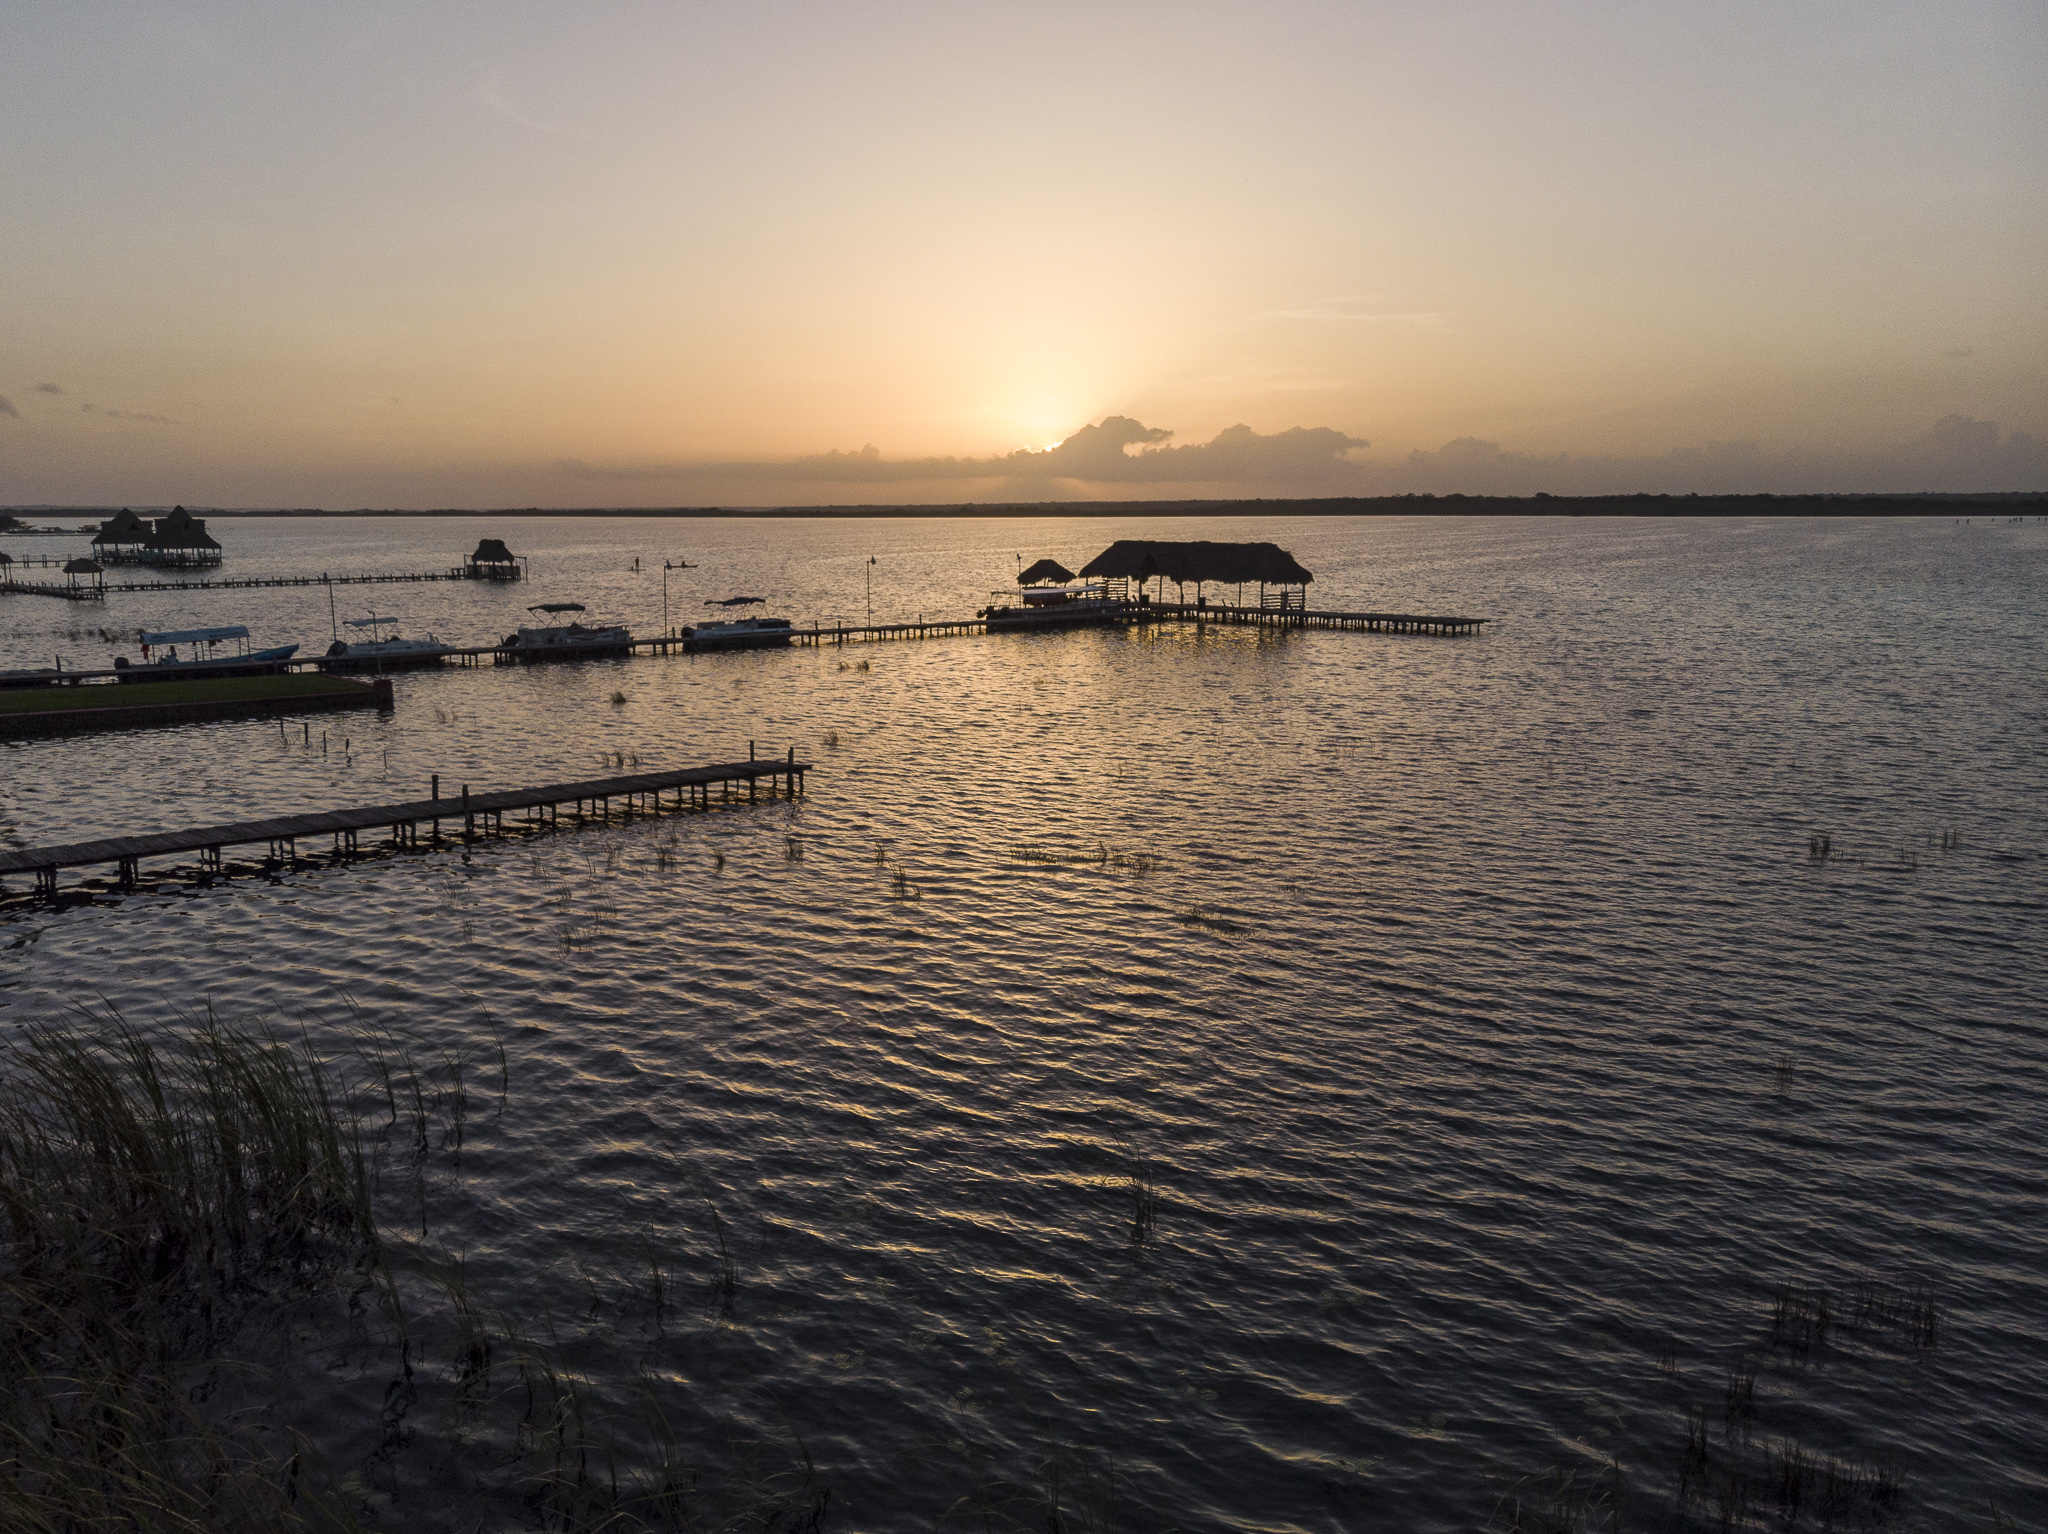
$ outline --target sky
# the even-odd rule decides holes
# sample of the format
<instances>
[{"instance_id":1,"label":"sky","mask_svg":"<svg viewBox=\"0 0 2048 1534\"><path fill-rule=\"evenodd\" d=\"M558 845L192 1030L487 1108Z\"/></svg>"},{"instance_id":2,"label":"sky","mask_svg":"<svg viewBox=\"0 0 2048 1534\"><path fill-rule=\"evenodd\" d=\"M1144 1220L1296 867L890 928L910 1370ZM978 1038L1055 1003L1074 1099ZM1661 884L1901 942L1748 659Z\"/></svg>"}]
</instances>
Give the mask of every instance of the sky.
<instances>
[{"instance_id":1,"label":"sky","mask_svg":"<svg viewBox=\"0 0 2048 1534\"><path fill-rule=\"evenodd\" d=\"M692 4L11 3L0 11L0 504L273 506L666 506L1372 494L2048 489L2048 5L2028 3L1398 4Z\"/></svg>"}]
</instances>

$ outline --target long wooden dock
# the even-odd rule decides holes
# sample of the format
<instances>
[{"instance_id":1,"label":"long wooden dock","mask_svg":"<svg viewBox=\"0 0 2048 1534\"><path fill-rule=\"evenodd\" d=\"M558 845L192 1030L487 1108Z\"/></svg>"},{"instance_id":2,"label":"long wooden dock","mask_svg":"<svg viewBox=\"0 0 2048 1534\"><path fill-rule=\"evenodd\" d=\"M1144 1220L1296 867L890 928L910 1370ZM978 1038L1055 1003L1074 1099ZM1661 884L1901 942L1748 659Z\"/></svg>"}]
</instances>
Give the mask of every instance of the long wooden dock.
<instances>
[{"instance_id":1,"label":"long wooden dock","mask_svg":"<svg viewBox=\"0 0 2048 1534\"><path fill-rule=\"evenodd\" d=\"M1126 615L1085 625L1048 622L1037 628L1026 625L1005 626L994 631L1000 634L1067 631L1077 627L1130 625L1164 621L1187 621L1279 629L1312 629L1372 633L1454 636L1472 635L1493 619L1473 616L1367 612L1151 601L1132 605ZM818 626L791 631L795 644L816 645L915 639L989 633L991 628L984 618L903 624ZM636 641L636 646L661 648L663 641Z\"/></svg>"},{"instance_id":2,"label":"long wooden dock","mask_svg":"<svg viewBox=\"0 0 2048 1534\"><path fill-rule=\"evenodd\" d=\"M95 585L58 584L53 582L26 582L15 580L0 580L0 594L37 595L77 601L91 601L104 600L105 588Z\"/></svg>"},{"instance_id":3,"label":"long wooden dock","mask_svg":"<svg viewBox=\"0 0 2048 1534\"><path fill-rule=\"evenodd\" d=\"M810 764L796 760L793 747L785 758L767 758L473 795L465 784L458 795L29 849L0 851L0 875L32 873L37 898L55 899L60 869L115 864L117 888L134 889L142 859L198 855L201 875L225 874L224 849L261 844L266 847L262 869L289 869L317 860L318 854L301 855L299 840L330 836L332 862L344 862L362 854L362 832L387 832L390 850L414 850L560 829L563 806L571 806L571 826L610 821L616 800L623 818L710 809L715 788L731 803L742 786L748 802L759 802L764 779L768 798L801 796ZM524 815L507 827L507 813ZM444 839L443 822L454 828Z\"/></svg>"},{"instance_id":4,"label":"long wooden dock","mask_svg":"<svg viewBox=\"0 0 2048 1534\"><path fill-rule=\"evenodd\" d=\"M467 567L457 567L447 571L410 573L261 577L165 581L109 582L101 589L120 593L372 584L416 583L453 581L514 582L521 579L520 574L475 574Z\"/></svg>"},{"instance_id":5,"label":"long wooden dock","mask_svg":"<svg viewBox=\"0 0 2048 1534\"><path fill-rule=\"evenodd\" d=\"M1370 612L1352 612L1285 607L1152 602L1147 610L1153 615L1193 621L1273 628L1316 629L1382 633L1452 636L1473 634L1493 619L1481 617Z\"/></svg>"}]
</instances>

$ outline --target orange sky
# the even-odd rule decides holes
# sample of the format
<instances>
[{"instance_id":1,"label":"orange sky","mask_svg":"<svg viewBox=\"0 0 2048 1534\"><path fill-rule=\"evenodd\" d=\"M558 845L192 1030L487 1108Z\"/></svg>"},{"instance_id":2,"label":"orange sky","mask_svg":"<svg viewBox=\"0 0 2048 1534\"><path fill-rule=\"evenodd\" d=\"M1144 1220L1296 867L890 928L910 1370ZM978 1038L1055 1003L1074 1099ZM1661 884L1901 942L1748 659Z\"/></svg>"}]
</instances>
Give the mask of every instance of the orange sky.
<instances>
[{"instance_id":1,"label":"orange sky","mask_svg":"<svg viewBox=\"0 0 2048 1534\"><path fill-rule=\"evenodd\" d=\"M224 505L731 504L1403 490L2043 488L2048 485L2048 286L2042 280L2048 15L2036 4L1773 6L707 6L242 9L29 4L0 16L0 503L172 502ZM1013 459L1113 417L1170 436L1087 458Z\"/></svg>"}]
</instances>

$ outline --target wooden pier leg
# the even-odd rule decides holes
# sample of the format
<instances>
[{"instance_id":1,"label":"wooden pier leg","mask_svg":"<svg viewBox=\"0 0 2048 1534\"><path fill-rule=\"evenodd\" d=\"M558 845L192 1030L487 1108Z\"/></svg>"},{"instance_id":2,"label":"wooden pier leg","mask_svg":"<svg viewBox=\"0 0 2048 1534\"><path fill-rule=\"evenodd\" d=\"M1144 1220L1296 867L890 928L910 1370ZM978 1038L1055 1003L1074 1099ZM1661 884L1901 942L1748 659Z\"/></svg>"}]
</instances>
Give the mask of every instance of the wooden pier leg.
<instances>
[{"instance_id":1,"label":"wooden pier leg","mask_svg":"<svg viewBox=\"0 0 2048 1534\"><path fill-rule=\"evenodd\" d=\"M36 893L38 897L54 901L58 895L57 870L53 865L35 869Z\"/></svg>"},{"instance_id":2,"label":"wooden pier leg","mask_svg":"<svg viewBox=\"0 0 2048 1534\"><path fill-rule=\"evenodd\" d=\"M131 856L124 856L118 859L117 883L123 891L133 891L136 886L138 874L138 858Z\"/></svg>"}]
</instances>

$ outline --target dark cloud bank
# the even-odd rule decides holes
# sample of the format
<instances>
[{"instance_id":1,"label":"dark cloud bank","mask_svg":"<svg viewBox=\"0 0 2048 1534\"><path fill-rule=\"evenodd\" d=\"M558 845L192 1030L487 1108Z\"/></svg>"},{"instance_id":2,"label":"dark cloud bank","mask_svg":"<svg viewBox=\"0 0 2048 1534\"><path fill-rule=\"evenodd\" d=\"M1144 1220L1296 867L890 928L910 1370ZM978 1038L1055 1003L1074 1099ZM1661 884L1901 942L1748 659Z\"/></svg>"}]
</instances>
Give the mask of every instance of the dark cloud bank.
<instances>
[{"instance_id":1,"label":"dark cloud bank","mask_svg":"<svg viewBox=\"0 0 2048 1534\"><path fill-rule=\"evenodd\" d=\"M2004 432L1997 423L1953 414L1935 423L1924 437L1863 455L1766 450L1754 442L1714 443L1655 456L1534 455L1503 450L1498 444L1468 437L1392 460L1359 457L1367 442L1328 428L1298 428L1265 436L1239 424L1200 444L1169 445L1173 433L1118 415L1082 428L1056 447L985 458L885 459L874 446L776 462L737 462L607 467L569 458L555 462L557 472L574 480L661 482L799 497L829 488L836 498L861 487L971 486L1001 500L1027 498L1051 485L1221 487L1236 495L1341 496L1428 494L1593 496L1644 493L1775 494L2029 491L2048 488L2048 444L2024 432Z\"/></svg>"}]
</instances>

